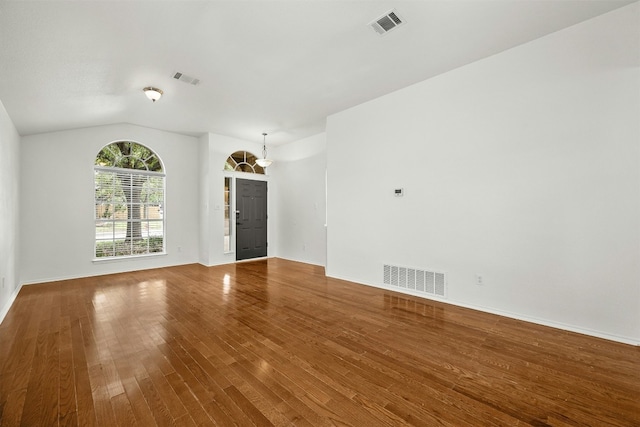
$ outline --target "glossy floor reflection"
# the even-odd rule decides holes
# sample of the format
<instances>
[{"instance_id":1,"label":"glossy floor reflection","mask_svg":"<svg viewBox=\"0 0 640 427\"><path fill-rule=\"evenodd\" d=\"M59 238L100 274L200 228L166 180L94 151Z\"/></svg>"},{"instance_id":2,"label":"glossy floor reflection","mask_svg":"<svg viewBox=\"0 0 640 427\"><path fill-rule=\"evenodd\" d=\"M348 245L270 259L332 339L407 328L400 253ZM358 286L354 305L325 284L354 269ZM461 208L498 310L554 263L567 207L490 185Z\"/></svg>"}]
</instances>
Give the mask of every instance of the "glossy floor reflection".
<instances>
[{"instance_id":1,"label":"glossy floor reflection","mask_svg":"<svg viewBox=\"0 0 640 427\"><path fill-rule=\"evenodd\" d=\"M365 426L405 425L446 426L640 426L640 348L601 340L324 277L323 268L277 259L208 268L192 265L65 281L24 287L0 328L0 426L228 425Z\"/></svg>"}]
</instances>

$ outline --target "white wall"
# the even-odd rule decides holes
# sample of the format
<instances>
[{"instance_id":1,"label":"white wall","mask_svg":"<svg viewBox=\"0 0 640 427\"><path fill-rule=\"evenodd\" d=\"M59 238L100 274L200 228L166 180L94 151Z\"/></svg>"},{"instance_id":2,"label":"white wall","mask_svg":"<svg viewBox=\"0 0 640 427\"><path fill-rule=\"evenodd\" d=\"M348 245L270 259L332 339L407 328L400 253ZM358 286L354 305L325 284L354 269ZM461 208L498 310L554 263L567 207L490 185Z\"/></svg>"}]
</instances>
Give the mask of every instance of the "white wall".
<instances>
[{"instance_id":1,"label":"white wall","mask_svg":"<svg viewBox=\"0 0 640 427\"><path fill-rule=\"evenodd\" d=\"M19 289L18 257L19 251L18 229L19 225L19 146L20 138L14 125L7 113L1 101L0 103L0 323L2 321L9 309Z\"/></svg>"},{"instance_id":2,"label":"white wall","mask_svg":"<svg viewBox=\"0 0 640 427\"><path fill-rule=\"evenodd\" d=\"M637 3L329 117L327 125L328 167L328 275L382 287L382 264L386 263L448 272L448 301L455 303L627 342L640 342L640 7ZM400 199L393 196L393 188L404 187L406 195ZM477 272L484 276L485 286L474 285Z\"/></svg>"},{"instance_id":3,"label":"white wall","mask_svg":"<svg viewBox=\"0 0 640 427\"><path fill-rule=\"evenodd\" d=\"M326 132L311 137L271 149L275 162L269 169L274 179L270 189L272 198L275 202L273 219L275 224L277 237L275 251L277 257L324 266L326 262L326 191L325 187L326 165Z\"/></svg>"},{"instance_id":4,"label":"white wall","mask_svg":"<svg viewBox=\"0 0 640 427\"><path fill-rule=\"evenodd\" d=\"M125 124L120 124L27 136L22 138L20 162L21 166L21 279L23 283L33 283L198 262L198 142L197 138ZM117 140L132 140L147 146L159 155L165 167L166 177L166 255L94 262L94 203L93 164L95 157L102 147Z\"/></svg>"},{"instance_id":5,"label":"white wall","mask_svg":"<svg viewBox=\"0 0 640 427\"><path fill-rule=\"evenodd\" d=\"M200 253L199 260L203 265L210 266L236 262L236 252L224 253L224 177L264 180L268 182L269 189L268 196L268 256L272 256L273 252L272 247L276 239L271 213L273 201L270 189L270 173L268 169L266 175L261 175L239 172L224 172L224 166L227 158L236 151L247 151L259 156L262 151L262 143L245 141L217 134L209 133L199 138L199 154L204 165L200 172L201 190L201 199L199 212L200 234Z\"/></svg>"},{"instance_id":6,"label":"white wall","mask_svg":"<svg viewBox=\"0 0 640 427\"><path fill-rule=\"evenodd\" d=\"M211 197L212 185L211 171L209 159L209 135L208 133L201 136L198 141L199 183L199 209L198 213L199 217L199 263L205 265L210 265L209 254L212 235L212 231L211 222L216 220L210 217L211 213L209 209L209 198Z\"/></svg>"}]
</instances>

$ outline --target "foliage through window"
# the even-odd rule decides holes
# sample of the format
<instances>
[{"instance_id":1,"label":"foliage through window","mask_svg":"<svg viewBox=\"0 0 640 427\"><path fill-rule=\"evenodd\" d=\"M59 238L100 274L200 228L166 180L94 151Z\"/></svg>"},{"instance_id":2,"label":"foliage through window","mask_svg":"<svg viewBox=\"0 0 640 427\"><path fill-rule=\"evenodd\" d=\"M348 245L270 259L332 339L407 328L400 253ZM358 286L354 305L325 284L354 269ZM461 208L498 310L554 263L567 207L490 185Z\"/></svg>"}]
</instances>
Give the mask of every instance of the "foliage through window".
<instances>
[{"instance_id":1,"label":"foliage through window","mask_svg":"<svg viewBox=\"0 0 640 427\"><path fill-rule=\"evenodd\" d=\"M224 170L229 171L236 171L260 174L265 174L264 168L256 164L257 157L253 154L249 152L243 151L236 151L228 157L227 161L226 161Z\"/></svg>"},{"instance_id":2,"label":"foliage through window","mask_svg":"<svg viewBox=\"0 0 640 427\"><path fill-rule=\"evenodd\" d=\"M165 177L161 160L152 150L140 144L129 141L119 141L105 146L95 158L94 173L95 201L95 258L136 256L164 252L164 215Z\"/></svg>"}]
</instances>

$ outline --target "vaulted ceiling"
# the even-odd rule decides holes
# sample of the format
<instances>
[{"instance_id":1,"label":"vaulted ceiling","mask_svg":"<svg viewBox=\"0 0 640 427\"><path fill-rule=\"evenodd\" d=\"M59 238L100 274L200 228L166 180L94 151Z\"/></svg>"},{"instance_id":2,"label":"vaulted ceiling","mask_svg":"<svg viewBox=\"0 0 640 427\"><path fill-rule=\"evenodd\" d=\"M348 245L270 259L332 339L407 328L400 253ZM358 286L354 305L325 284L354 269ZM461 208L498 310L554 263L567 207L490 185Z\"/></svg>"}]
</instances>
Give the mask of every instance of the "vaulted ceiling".
<instances>
[{"instance_id":1,"label":"vaulted ceiling","mask_svg":"<svg viewBox=\"0 0 640 427\"><path fill-rule=\"evenodd\" d=\"M259 143L265 130L272 144L285 143L324 131L326 116L535 39L633 2L629 0L514 0L334 1L330 0L104 1L0 1L0 98L21 135L123 122L191 135L213 132ZM405 24L382 36L377 34L368 23L394 8ZM163 89L164 97L154 104L141 91L147 85ZM194 85L174 79L176 71L201 81Z\"/></svg>"}]
</instances>

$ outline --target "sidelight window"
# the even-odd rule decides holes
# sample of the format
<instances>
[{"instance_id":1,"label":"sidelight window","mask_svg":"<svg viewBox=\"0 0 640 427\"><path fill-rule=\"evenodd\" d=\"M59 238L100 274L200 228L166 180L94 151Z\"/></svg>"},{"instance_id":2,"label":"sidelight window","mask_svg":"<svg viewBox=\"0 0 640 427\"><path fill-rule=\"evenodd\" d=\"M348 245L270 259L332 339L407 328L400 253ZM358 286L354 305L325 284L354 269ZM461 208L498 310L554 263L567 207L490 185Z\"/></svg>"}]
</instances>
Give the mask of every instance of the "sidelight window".
<instances>
[{"instance_id":1,"label":"sidelight window","mask_svg":"<svg viewBox=\"0 0 640 427\"><path fill-rule=\"evenodd\" d=\"M225 214L224 223L224 253L231 252L231 240L232 224L231 220L232 216L231 191L231 185L232 177L224 177L224 210Z\"/></svg>"}]
</instances>

